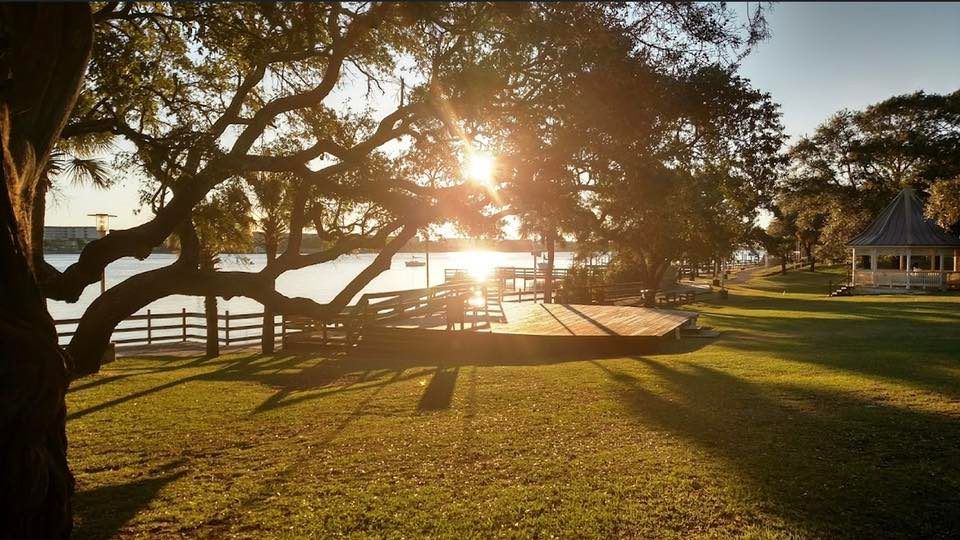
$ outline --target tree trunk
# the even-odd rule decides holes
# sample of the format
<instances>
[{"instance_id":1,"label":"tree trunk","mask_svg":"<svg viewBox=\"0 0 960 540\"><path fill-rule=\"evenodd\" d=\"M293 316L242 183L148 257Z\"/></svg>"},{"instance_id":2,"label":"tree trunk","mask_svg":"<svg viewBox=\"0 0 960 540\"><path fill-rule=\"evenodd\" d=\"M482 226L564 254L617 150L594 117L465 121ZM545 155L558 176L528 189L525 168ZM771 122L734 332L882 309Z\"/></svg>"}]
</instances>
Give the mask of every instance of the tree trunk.
<instances>
[{"instance_id":1,"label":"tree trunk","mask_svg":"<svg viewBox=\"0 0 960 540\"><path fill-rule=\"evenodd\" d=\"M553 271L555 259L556 238L556 234L554 230L549 230L545 236L545 245L547 253L546 260L546 269L544 283L544 303L553 303Z\"/></svg>"},{"instance_id":2,"label":"tree trunk","mask_svg":"<svg viewBox=\"0 0 960 540\"><path fill-rule=\"evenodd\" d=\"M204 305L206 324L206 358L215 358L219 356L219 335L218 312L218 304L216 296L208 295L204 297Z\"/></svg>"},{"instance_id":3,"label":"tree trunk","mask_svg":"<svg viewBox=\"0 0 960 540\"><path fill-rule=\"evenodd\" d=\"M787 271L787 259L786 254L785 254L780 257L780 262L781 268L780 273L784 275Z\"/></svg>"},{"instance_id":4,"label":"tree trunk","mask_svg":"<svg viewBox=\"0 0 960 540\"><path fill-rule=\"evenodd\" d=\"M219 346L218 300L216 295L206 294L204 298L206 358L214 358L218 357L220 353ZM203 248L200 258L200 271L206 273L211 273L215 272L216 268L215 256L209 254Z\"/></svg>"},{"instance_id":5,"label":"tree trunk","mask_svg":"<svg viewBox=\"0 0 960 540\"><path fill-rule=\"evenodd\" d=\"M55 326L48 313L31 268L31 255L10 197L7 169L2 167L4 186L0 200L0 281L4 284L0 296L0 379L4 387L0 394L0 531L0 535L10 538L67 538L72 528L71 499L75 484L66 459L65 394L68 383L68 359L58 345ZM3 155L8 155L4 132ZM4 113L2 123L8 123Z\"/></svg>"},{"instance_id":6,"label":"tree trunk","mask_svg":"<svg viewBox=\"0 0 960 540\"><path fill-rule=\"evenodd\" d=\"M268 306L264 304L264 312L262 324L262 329L261 348L262 354L273 354L275 342L275 323L274 319L275 315L272 309ZM276 235L269 231L265 231L264 240L264 244L267 266L276 259L278 247L278 239Z\"/></svg>"},{"instance_id":7,"label":"tree trunk","mask_svg":"<svg viewBox=\"0 0 960 540\"><path fill-rule=\"evenodd\" d=\"M0 4L0 184L0 374L0 536L7 538L68 538L71 532L74 483L66 457L67 444L65 395L70 376L71 361L58 344L56 330L37 282L38 263L42 254L33 252L36 245L42 246L42 238L34 238L35 231L41 231L44 217L37 199L45 195L40 183L51 152L75 104L92 45L92 20L88 4Z\"/></svg>"}]
</instances>

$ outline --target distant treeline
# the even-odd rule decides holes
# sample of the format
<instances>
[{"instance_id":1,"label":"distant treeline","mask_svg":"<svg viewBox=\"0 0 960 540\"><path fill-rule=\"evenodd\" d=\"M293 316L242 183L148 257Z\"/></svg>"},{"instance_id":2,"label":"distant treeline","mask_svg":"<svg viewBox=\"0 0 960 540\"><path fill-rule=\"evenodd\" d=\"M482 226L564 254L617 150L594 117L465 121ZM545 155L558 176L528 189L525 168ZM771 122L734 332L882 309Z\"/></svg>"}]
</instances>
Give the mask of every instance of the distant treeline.
<instances>
[{"instance_id":1,"label":"distant treeline","mask_svg":"<svg viewBox=\"0 0 960 540\"><path fill-rule=\"evenodd\" d=\"M531 240L521 239L498 239L478 240L462 238L432 240L429 243L429 250L436 252L446 252L476 250L486 250L510 252L530 252L537 249L543 250L542 244ZM68 240L44 240L44 253L80 253L85 246L91 240L75 239ZM328 243L318 238L316 234L304 233L302 244L302 252L307 253L319 251L329 247ZM427 247L423 241L414 239L408 242L400 251L404 253L423 253ZM258 231L253 233L253 253L264 253L263 234ZM176 248L169 244L164 244L153 251L162 253L175 252ZM563 250L573 251L577 248L575 242L568 242L559 246ZM375 253L379 250L359 250L364 253ZM285 246L286 241L282 240L280 244L282 250Z\"/></svg>"},{"instance_id":2,"label":"distant treeline","mask_svg":"<svg viewBox=\"0 0 960 540\"><path fill-rule=\"evenodd\" d=\"M476 250L486 250L510 252L530 252L536 250L543 250L542 244L533 240L521 239L482 239L450 238L430 240L428 247L424 241L414 239L409 242L399 251L405 253L421 253L428 249L435 252L446 252ZM319 251L330 246L315 235L305 233L302 244L302 252L308 252ZM258 232L254 235L255 253L263 252L262 234ZM576 246L574 242L569 242L560 247L565 250L575 250ZM375 253L379 250L360 250L360 252Z\"/></svg>"}]
</instances>

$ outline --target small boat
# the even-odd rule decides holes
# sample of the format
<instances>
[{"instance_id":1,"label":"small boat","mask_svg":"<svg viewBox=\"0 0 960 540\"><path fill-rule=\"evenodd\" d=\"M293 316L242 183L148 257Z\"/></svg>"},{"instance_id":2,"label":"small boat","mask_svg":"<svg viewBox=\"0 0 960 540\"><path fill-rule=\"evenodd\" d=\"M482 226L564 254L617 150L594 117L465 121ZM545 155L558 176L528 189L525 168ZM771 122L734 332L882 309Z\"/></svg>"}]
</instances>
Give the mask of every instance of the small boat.
<instances>
[{"instance_id":1,"label":"small boat","mask_svg":"<svg viewBox=\"0 0 960 540\"><path fill-rule=\"evenodd\" d=\"M410 259L405 262L406 267L422 267L426 265L426 263L414 256Z\"/></svg>"}]
</instances>

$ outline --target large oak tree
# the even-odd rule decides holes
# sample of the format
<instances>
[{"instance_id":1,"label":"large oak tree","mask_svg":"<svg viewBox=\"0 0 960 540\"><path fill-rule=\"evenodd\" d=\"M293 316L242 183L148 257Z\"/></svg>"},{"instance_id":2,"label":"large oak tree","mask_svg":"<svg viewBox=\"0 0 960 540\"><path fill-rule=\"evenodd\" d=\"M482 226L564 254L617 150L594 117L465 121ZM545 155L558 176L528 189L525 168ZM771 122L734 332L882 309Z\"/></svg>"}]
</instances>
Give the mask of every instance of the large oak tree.
<instances>
[{"instance_id":1,"label":"large oak tree","mask_svg":"<svg viewBox=\"0 0 960 540\"><path fill-rule=\"evenodd\" d=\"M598 185L642 201L642 212L659 212L649 194L663 192L671 179L695 176L709 153L735 188L759 177L740 174L751 165L738 156L740 135L771 134L764 101L722 71L719 83L681 94L711 110L716 92L730 91L719 108L733 113L709 113L700 120L677 113L667 88L676 81L693 90L707 71L671 72L661 67L704 63L715 46L739 48L763 34L759 11L744 38L729 31L729 14L721 4L547 7L525 4L306 3L302 4L147 4L112 2L99 5L29 5L0 7L4 82L0 105L4 163L2 278L7 285L0 297L0 346L3 377L0 530L14 537L65 536L70 532L72 480L66 462L64 395L69 379L97 371L115 324L155 300L172 294L254 298L272 312L298 314L324 319L336 316L367 283L389 266L392 255L429 223L448 219L476 225L494 218L489 190L462 181L456 165L476 141L466 127L495 119L495 103L521 88L550 89L550 75L579 69L563 63L566 52L541 45L545 9L624 19L623 29L636 46L621 70L579 74L572 88L583 107L568 109L574 126L590 126L595 112L600 125L577 132L589 137ZM60 272L44 261L39 235L49 157L53 149L112 138L120 149L116 169L142 177L149 220L135 227L115 231L87 245L76 263ZM224 273L203 264L202 209L215 202L218 186L256 177L286 179L286 246L261 271ZM76 302L85 287L97 281L107 265L123 257L145 258L171 235L177 236L182 252L172 265L135 275L109 289L88 306L68 347L60 348L44 298ZM378 249L378 256L329 302L287 297L274 289L281 273L324 262L361 248ZM681 170L656 150L657 144L695 146L699 151ZM325 243L321 252L301 251L305 229L315 231ZM404 88L397 101L376 102L378 88ZM625 210L610 195L599 208L608 217ZM572 35L604 24L585 20L566 28ZM677 232L669 219L660 234L664 247ZM744 133L735 132L736 121L762 124ZM655 78L672 81L649 92L643 86ZM659 264L673 252L659 252L648 264ZM364 97L354 90L359 83L373 90ZM567 159L542 162L553 168ZM446 171L437 179L425 171Z\"/></svg>"}]
</instances>

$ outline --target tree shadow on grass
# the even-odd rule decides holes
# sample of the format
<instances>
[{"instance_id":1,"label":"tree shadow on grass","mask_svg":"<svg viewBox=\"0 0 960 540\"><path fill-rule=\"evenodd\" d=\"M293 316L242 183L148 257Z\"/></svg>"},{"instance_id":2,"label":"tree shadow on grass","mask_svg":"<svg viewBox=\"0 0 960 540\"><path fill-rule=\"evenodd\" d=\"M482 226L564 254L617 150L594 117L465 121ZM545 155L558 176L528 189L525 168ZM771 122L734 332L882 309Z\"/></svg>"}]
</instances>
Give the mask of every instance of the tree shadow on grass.
<instances>
[{"instance_id":1,"label":"tree shadow on grass","mask_svg":"<svg viewBox=\"0 0 960 540\"><path fill-rule=\"evenodd\" d=\"M417 408L418 411L430 411L445 410L450 408L460 368L437 367L433 374L430 382L425 389L418 403Z\"/></svg>"},{"instance_id":2,"label":"tree shadow on grass","mask_svg":"<svg viewBox=\"0 0 960 540\"><path fill-rule=\"evenodd\" d=\"M68 390L68 394L101 386L108 383L137 376L153 374L174 371L201 365L210 359L203 357L195 358L188 362L183 362L183 357L170 357L166 358L160 357L159 360L169 362L169 364L154 368L120 369L115 370L124 372L116 375L100 376L92 378L86 377L79 379L84 382L79 382L70 386Z\"/></svg>"},{"instance_id":3,"label":"tree shadow on grass","mask_svg":"<svg viewBox=\"0 0 960 540\"><path fill-rule=\"evenodd\" d=\"M389 355L365 355L326 351L290 353L267 355L252 354L245 356L214 359L176 357L170 360L172 365L133 371L119 376L102 378L77 387L72 391L80 391L121 379L134 380L141 377L182 370L196 370L187 375L69 412L68 420L73 420L191 382L206 381L259 383L275 389L275 393L254 409L255 414L339 393L358 391L434 374L421 410L448 408L456 378L456 367L471 365L539 365L579 361L608 356L623 356L586 350L554 351L515 351L511 354L474 355L465 350L462 357L442 355L397 352ZM707 340L688 340L683 342L667 339L651 348L651 354L669 354L692 351L706 344Z\"/></svg>"},{"instance_id":4,"label":"tree shadow on grass","mask_svg":"<svg viewBox=\"0 0 960 540\"><path fill-rule=\"evenodd\" d=\"M638 358L638 369L619 370L594 362L611 380L612 390L638 421L669 431L735 467L738 475L745 480L747 496L756 497L761 508L787 520L811 536L892 537L956 537L960 530L960 469L956 468L960 453L955 441L960 440L960 422L956 418L789 384L759 385L715 369L689 364L677 366L645 358Z\"/></svg>"},{"instance_id":5,"label":"tree shadow on grass","mask_svg":"<svg viewBox=\"0 0 960 540\"><path fill-rule=\"evenodd\" d=\"M80 490L74 498L77 523L72 538L94 540L113 538L127 522L149 505L163 487L183 476L185 470L176 470L184 461L178 461L166 465L150 475L119 484L103 486L88 490Z\"/></svg>"},{"instance_id":6,"label":"tree shadow on grass","mask_svg":"<svg viewBox=\"0 0 960 540\"><path fill-rule=\"evenodd\" d=\"M248 366L257 358L253 356L247 356L229 362L223 367L213 372L203 372L169 381L162 384L127 394L114 399L99 403L83 409L73 411L69 413L67 419L72 420L130 401L138 399L191 381L204 380L210 377L212 373L223 372L229 372L241 366ZM203 360L199 359L195 361L162 369L127 375L126 378L133 378L138 376L149 375L167 371L175 371L195 366Z\"/></svg>"},{"instance_id":7,"label":"tree shadow on grass","mask_svg":"<svg viewBox=\"0 0 960 540\"><path fill-rule=\"evenodd\" d=\"M228 507L216 516L208 520L209 526L205 532L212 538L226 537L230 526L239 520L238 513L256 512L257 506L265 504L273 494L278 493L278 488L296 477L305 463L316 459L319 450L333 441L355 421L364 415L366 410L382 392L386 385L396 382L402 374L402 370L396 370L386 383L370 387L370 392L360 399L352 410L343 415L342 419L333 426L305 424L289 436L295 437L305 432L315 432L326 427L330 428L319 440L307 446L300 447L301 454L290 461L284 468L262 482L258 489L252 490L239 504ZM321 418L318 422L325 422Z\"/></svg>"},{"instance_id":8,"label":"tree shadow on grass","mask_svg":"<svg viewBox=\"0 0 960 540\"><path fill-rule=\"evenodd\" d=\"M848 371L941 393L953 399L960 399L960 378L956 375L960 364L960 304L928 302L905 305L894 303L832 303L828 311L816 301L794 299L774 302L772 306L786 311L754 315L749 312L719 313L706 312L706 318L727 329L716 345L727 349L759 354L844 371Z\"/></svg>"}]
</instances>

